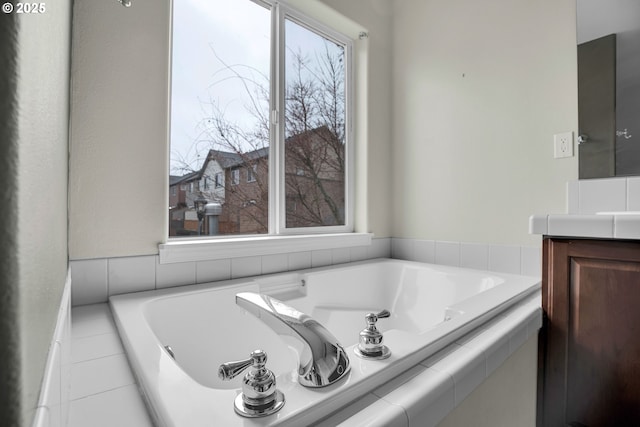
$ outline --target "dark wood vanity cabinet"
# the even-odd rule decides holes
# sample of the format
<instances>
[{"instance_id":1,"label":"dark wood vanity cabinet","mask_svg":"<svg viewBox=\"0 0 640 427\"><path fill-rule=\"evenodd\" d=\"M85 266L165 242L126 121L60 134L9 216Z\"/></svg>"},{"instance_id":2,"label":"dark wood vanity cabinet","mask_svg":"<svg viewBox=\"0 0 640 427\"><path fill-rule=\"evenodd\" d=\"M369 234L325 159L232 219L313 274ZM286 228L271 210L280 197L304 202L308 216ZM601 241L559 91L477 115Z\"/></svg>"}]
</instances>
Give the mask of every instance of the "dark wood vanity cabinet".
<instances>
[{"instance_id":1,"label":"dark wood vanity cabinet","mask_svg":"<svg viewBox=\"0 0 640 427\"><path fill-rule=\"evenodd\" d=\"M544 323L540 333L537 425L546 427L567 426L640 426L640 242L545 238L543 242L542 302L544 313Z\"/></svg>"}]
</instances>

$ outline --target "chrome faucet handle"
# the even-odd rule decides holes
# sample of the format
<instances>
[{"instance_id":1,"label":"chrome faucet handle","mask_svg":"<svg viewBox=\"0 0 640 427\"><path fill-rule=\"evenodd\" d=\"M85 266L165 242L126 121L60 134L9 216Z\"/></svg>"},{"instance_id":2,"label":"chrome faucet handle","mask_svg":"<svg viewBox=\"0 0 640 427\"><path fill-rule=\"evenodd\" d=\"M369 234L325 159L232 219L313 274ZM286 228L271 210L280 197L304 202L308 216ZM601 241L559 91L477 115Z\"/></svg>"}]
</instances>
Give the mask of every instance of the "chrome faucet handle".
<instances>
[{"instance_id":1,"label":"chrome faucet handle","mask_svg":"<svg viewBox=\"0 0 640 427\"><path fill-rule=\"evenodd\" d=\"M377 329L376 324L378 319L390 317L391 313L385 309L378 313L367 313L365 316L365 320L367 324L366 328L359 333L359 344L354 350L357 356L367 359L385 359L389 357L391 352L387 346L383 344L383 334Z\"/></svg>"},{"instance_id":2,"label":"chrome faucet handle","mask_svg":"<svg viewBox=\"0 0 640 427\"><path fill-rule=\"evenodd\" d=\"M372 313L368 313L365 317L365 321L366 321L368 326L374 326L378 319L385 318L389 318L391 314L388 310L385 309L376 314Z\"/></svg>"},{"instance_id":3,"label":"chrome faucet handle","mask_svg":"<svg viewBox=\"0 0 640 427\"><path fill-rule=\"evenodd\" d=\"M247 372L243 379L242 388L242 393L237 396L234 402L234 409L236 413L242 416L251 418L267 416L279 411L284 405L285 401L284 394L277 389L275 376L272 371L266 368L267 354L261 350L254 350L248 359L221 364L218 370L218 376L223 380L231 380L237 376L250 366L253 368Z\"/></svg>"},{"instance_id":4,"label":"chrome faucet handle","mask_svg":"<svg viewBox=\"0 0 640 427\"><path fill-rule=\"evenodd\" d=\"M250 365L254 364L254 351L248 359L238 361L230 362L225 363L219 366L218 373L219 378L223 380L230 380L234 378L245 370ZM259 361L256 362L259 363Z\"/></svg>"}]
</instances>

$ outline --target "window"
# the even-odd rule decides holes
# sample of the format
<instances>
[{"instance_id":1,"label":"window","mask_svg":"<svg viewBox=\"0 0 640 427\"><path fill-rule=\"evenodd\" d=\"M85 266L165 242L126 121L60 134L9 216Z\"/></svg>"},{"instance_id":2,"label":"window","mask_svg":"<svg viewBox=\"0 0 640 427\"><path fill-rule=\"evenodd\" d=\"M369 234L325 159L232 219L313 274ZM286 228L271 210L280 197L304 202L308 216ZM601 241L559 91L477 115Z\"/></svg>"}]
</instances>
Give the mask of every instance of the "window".
<instances>
[{"instance_id":1,"label":"window","mask_svg":"<svg viewBox=\"0 0 640 427\"><path fill-rule=\"evenodd\" d=\"M350 186L351 166L350 107L351 39L307 18L280 1L260 0L174 0L171 117L171 156L172 174L179 170L196 173L213 161L223 172L215 173L213 190L205 180L197 195L222 204L218 230L221 235L316 233L353 231ZM231 185L222 191L223 177L227 172ZM240 180L240 170L247 170L246 183ZM184 135L191 135L191 141L185 142Z\"/></svg>"},{"instance_id":2,"label":"window","mask_svg":"<svg viewBox=\"0 0 640 427\"><path fill-rule=\"evenodd\" d=\"M257 165L258 164L254 164L247 167L247 182L256 182Z\"/></svg>"},{"instance_id":3,"label":"window","mask_svg":"<svg viewBox=\"0 0 640 427\"><path fill-rule=\"evenodd\" d=\"M238 168L236 168L231 170L231 184L234 185L238 185L240 182L240 169Z\"/></svg>"}]
</instances>

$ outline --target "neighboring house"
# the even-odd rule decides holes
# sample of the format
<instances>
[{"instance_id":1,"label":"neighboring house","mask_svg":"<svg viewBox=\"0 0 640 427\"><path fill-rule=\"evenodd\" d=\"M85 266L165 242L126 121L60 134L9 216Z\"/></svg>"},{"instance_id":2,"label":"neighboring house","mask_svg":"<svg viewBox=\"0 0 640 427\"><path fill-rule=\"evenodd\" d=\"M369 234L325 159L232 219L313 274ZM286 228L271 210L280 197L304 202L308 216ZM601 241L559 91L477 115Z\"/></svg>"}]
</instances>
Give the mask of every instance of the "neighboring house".
<instances>
[{"instance_id":1,"label":"neighboring house","mask_svg":"<svg viewBox=\"0 0 640 427\"><path fill-rule=\"evenodd\" d=\"M201 169L181 177L170 177L170 236L197 234L198 222L194 209L194 201L201 196L211 202L219 202L223 209L219 219L219 234L262 234L268 231L268 177L269 148L263 148L244 153L234 153L216 150L210 150ZM323 126L288 138L285 142L285 183L287 227L306 227L344 224L345 188L345 165L344 146L327 127Z\"/></svg>"},{"instance_id":2,"label":"neighboring house","mask_svg":"<svg viewBox=\"0 0 640 427\"><path fill-rule=\"evenodd\" d=\"M222 206L222 212L219 222L219 229L221 234L263 234L268 232L268 187L269 181L268 170L269 148L263 148L245 153L239 154L235 162L227 163L225 170L225 200Z\"/></svg>"},{"instance_id":3,"label":"neighboring house","mask_svg":"<svg viewBox=\"0 0 640 427\"><path fill-rule=\"evenodd\" d=\"M328 127L324 126L308 131L302 132L287 139L285 146L285 186L286 208L286 227L305 227L343 225L345 220L345 155L344 144Z\"/></svg>"},{"instance_id":4,"label":"neighboring house","mask_svg":"<svg viewBox=\"0 0 640 427\"><path fill-rule=\"evenodd\" d=\"M170 208L174 208L180 206L186 206L186 194L183 188L179 183L185 178L182 176L170 175L169 180L169 186L170 190L169 195L169 204Z\"/></svg>"},{"instance_id":5,"label":"neighboring house","mask_svg":"<svg viewBox=\"0 0 640 427\"><path fill-rule=\"evenodd\" d=\"M189 189L196 178L198 172L193 172L182 176L170 176L169 189L169 236L179 236L184 235L197 234L197 221L194 223L189 212L193 210L193 206L191 203L191 210L188 204L188 199Z\"/></svg>"}]
</instances>

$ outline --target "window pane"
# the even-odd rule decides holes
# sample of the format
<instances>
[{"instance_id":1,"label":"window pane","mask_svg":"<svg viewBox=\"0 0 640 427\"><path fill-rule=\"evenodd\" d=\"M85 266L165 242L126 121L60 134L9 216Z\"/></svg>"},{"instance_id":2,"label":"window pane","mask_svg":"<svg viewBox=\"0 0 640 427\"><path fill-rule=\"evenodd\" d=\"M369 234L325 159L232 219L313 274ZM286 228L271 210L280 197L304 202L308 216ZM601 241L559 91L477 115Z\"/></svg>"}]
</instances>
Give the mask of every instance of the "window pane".
<instances>
[{"instance_id":1,"label":"window pane","mask_svg":"<svg viewBox=\"0 0 640 427\"><path fill-rule=\"evenodd\" d=\"M171 117L170 236L185 236L203 234L244 234L267 233L268 227L269 80L270 58L270 10L249 0L174 0ZM219 204L219 209L212 209L218 222L216 228L209 220L209 216L197 213L193 202L199 199ZM246 174L249 169L253 171L252 180L248 180ZM176 196L171 192L177 187Z\"/></svg>"},{"instance_id":2,"label":"window pane","mask_svg":"<svg viewBox=\"0 0 640 427\"><path fill-rule=\"evenodd\" d=\"M341 225L345 224L345 65L345 47L338 44L290 20L286 20L285 31L285 80L286 84L285 105L285 170L286 228Z\"/></svg>"}]
</instances>

